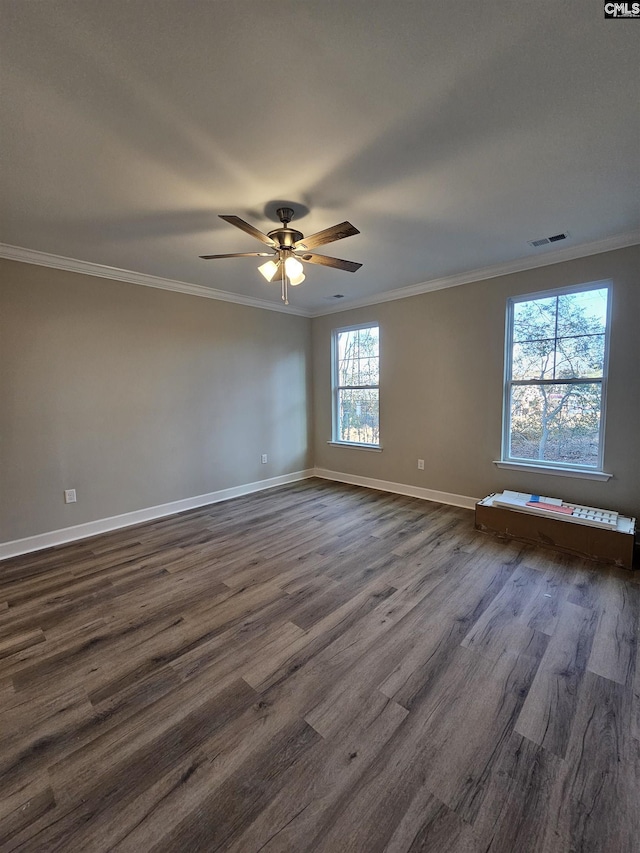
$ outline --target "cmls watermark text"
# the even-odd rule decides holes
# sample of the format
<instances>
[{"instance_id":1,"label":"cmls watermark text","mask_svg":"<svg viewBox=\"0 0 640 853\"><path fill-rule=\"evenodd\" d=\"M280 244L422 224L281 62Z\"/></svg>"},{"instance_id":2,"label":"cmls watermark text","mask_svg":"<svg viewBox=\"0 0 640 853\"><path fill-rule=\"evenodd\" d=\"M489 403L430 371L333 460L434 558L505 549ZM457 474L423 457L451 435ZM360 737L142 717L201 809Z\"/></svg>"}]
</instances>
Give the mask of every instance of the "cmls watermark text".
<instances>
[{"instance_id":1,"label":"cmls watermark text","mask_svg":"<svg viewBox=\"0 0 640 853\"><path fill-rule=\"evenodd\" d=\"M640 19L640 2L626 2L622 3L614 2L604 2L604 15L605 19L617 18Z\"/></svg>"}]
</instances>

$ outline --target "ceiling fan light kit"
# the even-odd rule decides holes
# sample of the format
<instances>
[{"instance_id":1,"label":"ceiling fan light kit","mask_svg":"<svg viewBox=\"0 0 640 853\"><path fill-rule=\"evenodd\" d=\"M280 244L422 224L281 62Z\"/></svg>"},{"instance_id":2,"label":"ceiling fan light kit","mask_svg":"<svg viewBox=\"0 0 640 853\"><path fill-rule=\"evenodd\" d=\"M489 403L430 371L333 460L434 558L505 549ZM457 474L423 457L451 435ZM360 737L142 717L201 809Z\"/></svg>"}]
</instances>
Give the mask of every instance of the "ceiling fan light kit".
<instances>
[{"instance_id":1,"label":"ceiling fan light kit","mask_svg":"<svg viewBox=\"0 0 640 853\"><path fill-rule=\"evenodd\" d=\"M274 278L279 269L280 263L278 260L277 264L274 260L270 260L258 267L259 272L261 273L268 282L271 282Z\"/></svg>"},{"instance_id":2,"label":"ceiling fan light kit","mask_svg":"<svg viewBox=\"0 0 640 853\"><path fill-rule=\"evenodd\" d=\"M288 227L294 215L293 208L283 207L276 210L282 226L265 234L235 215L219 215L222 219L240 229L272 249L270 252L239 253L199 256L205 260L238 257L266 257L270 259L257 268L268 282L272 281L280 274L282 301L288 305L288 287L300 285L305 279L303 262L331 267L345 271L356 272L363 264L313 253L307 250L360 233L352 224L346 221L305 238L301 231Z\"/></svg>"},{"instance_id":3,"label":"ceiling fan light kit","mask_svg":"<svg viewBox=\"0 0 640 853\"><path fill-rule=\"evenodd\" d=\"M294 256L292 255L287 257L285 263L285 267L287 274L290 279L299 278L302 273L303 275L303 264Z\"/></svg>"}]
</instances>

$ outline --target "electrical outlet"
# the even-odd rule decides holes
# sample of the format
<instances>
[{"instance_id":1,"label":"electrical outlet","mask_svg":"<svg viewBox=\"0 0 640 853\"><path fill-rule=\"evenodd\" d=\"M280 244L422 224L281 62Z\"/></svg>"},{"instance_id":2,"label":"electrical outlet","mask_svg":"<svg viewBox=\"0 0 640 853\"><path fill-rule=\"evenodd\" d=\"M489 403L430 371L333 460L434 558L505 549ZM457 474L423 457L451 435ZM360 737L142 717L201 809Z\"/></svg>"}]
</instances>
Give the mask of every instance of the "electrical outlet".
<instances>
[{"instance_id":1,"label":"electrical outlet","mask_svg":"<svg viewBox=\"0 0 640 853\"><path fill-rule=\"evenodd\" d=\"M261 464L266 464L268 461L268 455L266 454L262 454L261 459Z\"/></svg>"},{"instance_id":2,"label":"electrical outlet","mask_svg":"<svg viewBox=\"0 0 640 853\"><path fill-rule=\"evenodd\" d=\"M419 470L424 470L424 460L422 459L418 459L417 466Z\"/></svg>"},{"instance_id":3,"label":"electrical outlet","mask_svg":"<svg viewBox=\"0 0 640 853\"><path fill-rule=\"evenodd\" d=\"M64 499L66 504L73 503L77 501L76 490L74 489L68 489L64 491Z\"/></svg>"}]
</instances>

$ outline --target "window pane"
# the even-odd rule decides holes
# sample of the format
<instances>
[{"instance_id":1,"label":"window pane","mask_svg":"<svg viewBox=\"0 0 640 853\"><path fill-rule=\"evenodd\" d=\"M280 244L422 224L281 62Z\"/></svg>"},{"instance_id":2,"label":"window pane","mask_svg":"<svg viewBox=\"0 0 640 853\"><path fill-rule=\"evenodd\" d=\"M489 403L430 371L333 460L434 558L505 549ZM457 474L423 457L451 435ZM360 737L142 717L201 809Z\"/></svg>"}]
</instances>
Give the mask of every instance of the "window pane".
<instances>
[{"instance_id":1,"label":"window pane","mask_svg":"<svg viewBox=\"0 0 640 853\"><path fill-rule=\"evenodd\" d=\"M359 384L378 385L379 383L379 359L375 357L373 358L361 358L359 361L359 374L361 381Z\"/></svg>"},{"instance_id":2,"label":"window pane","mask_svg":"<svg viewBox=\"0 0 640 853\"><path fill-rule=\"evenodd\" d=\"M340 386L349 385L379 385L379 367L377 358L360 358L346 360L340 363L338 382Z\"/></svg>"},{"instance_id":3,"label":"window pane","mask_svg":"<svg viewBox=\"0 0 640 853\"><path fill-rule=\"evenodd\" d=\"M603 376L604 366L605 335L585 335L571 338L558 339L555 357L556 365L554 379L582 378L594 378Z\"/></svg>"},{"instance_id":4,"label":"window pane","mask_svg":"<svg viewBox=\"0 0 640 853\"><path fill-rule=\"evenodd\" d=\"M513 344L512 371L512 378L516 380L535 379L554 379L554 371L555 339L549 340L527 341Z\"/></svg>"},{"instance_id":5,"label":"window pane","mask_svg":"<svg viewBox=\"0 0 640 853\"><path fill-rule=\"evenodd\" d=\"M518 459L567 463L579 465L598 466L598 448L601 413L601 384L597 383L571 385L558 383L544 386L512 386L510 406L510 457Z\"/></svg>"},{"instance_id":6,"label":"window pane","mask_svg":"<svg viewBox=\"0 0 640 853\"><path fill-rule=\"evenodd\" d=\"M604 334L607 321L607 289L599 289L575 293L566 294L558 296L558 320L557 337L586 334Z\"/></svg>"},{"instance_id":7,"label":"window pane","mask_svg":"<svg viewBox=\"0 0 640 853\"><path fill-rule=\"evenodd\" d=\"M359 373L358 360L354 358L349 358L339 362L339 366L338 385L354 385L361 384L359 381Z\"/></svg>"},{"instance_id":8,"label":"window pane","mask_svg":"<svg viewBox=\"0 0 640 853\"><path fill-rule=\"evenodd\" d=\"M555 338L556 311L557 297L546 298L514 303L513 324L513 341L541 340Z\"/></svg>"},{"instance_id":9,"label":"window pane","mask_svg":"<svg viewBox=\"0 0 640 853\"><path fill-rule=\"evenodd\" d=\"M340 361L344 359L348 359L357 357L357 346L358 340L357 336L358 330L350 330L352 331L340 332L338 336L338 353Z\"/></svg>"},{"instance_id":10,"label":"window pane","mask_svg":"<svg viewBox=\"0 0 640 853\"><path fill-rule=\"evenodd\" d=\"M378 365L379 345L378 326L342 332L338 333L338 385L379 385Z\"/></svg>"},{"instance_id":11,"label":"window pane","mask_svg":"<svg viewBox=\"0 0 640 853\"><path fill-rule=\"evenodd\" d=\"M379 390L375 389L357 389L339 390L338 429L339 433L338 440L372 444L379 444Z\"/></svg>"}]
</instances>

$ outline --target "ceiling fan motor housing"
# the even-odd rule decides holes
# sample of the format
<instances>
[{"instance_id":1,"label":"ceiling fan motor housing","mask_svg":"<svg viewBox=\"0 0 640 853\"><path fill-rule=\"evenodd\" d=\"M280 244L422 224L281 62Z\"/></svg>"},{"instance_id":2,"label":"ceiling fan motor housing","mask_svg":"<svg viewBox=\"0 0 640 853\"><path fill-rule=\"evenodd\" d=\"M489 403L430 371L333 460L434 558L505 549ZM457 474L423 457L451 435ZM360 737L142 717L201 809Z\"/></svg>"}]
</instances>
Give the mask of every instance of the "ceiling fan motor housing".
<instances>
[{"instance_id":1,"label":"ceiling fan motor housing","mask_svg":"<svg viewBox=\"0 0 640 853\"><path fill-rule=\"evenodd\" d=\"M291 229L286 227L282 227L269 232L268 235L277 245L280 250L293 249L295 243L303 238L303 234L295 229Z\"/></svg>"}]
</instances>

